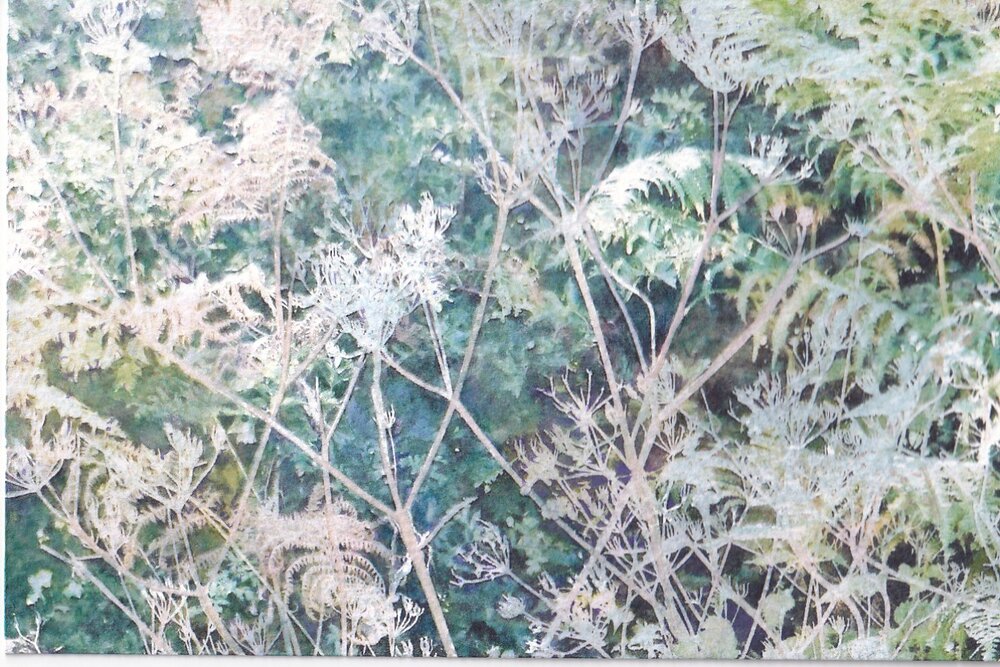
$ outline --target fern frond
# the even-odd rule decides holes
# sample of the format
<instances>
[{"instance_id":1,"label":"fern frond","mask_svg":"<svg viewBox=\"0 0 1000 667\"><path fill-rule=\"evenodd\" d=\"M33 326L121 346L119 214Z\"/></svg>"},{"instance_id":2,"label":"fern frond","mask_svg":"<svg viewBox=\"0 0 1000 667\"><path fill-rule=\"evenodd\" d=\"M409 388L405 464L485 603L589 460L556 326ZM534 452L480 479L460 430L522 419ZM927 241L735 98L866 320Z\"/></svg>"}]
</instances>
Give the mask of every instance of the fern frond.
<instances>
[{"instance_id":1,"label":"fern frond","mask_svg":"<svg viewBox=\"0 0 1000 667\"><path fill-rule=\"evenodd\" d=\"M336 192L332 176L336 165L319 147L319 131L303 121L289 98L279 95L258 104L249 103L241 108L231 123L231 128L241 139L234 149L235 155L224 165L213 165L214 173L201 172L204 182L199 184L173 225L175 234L182 227L196 224L206 218L212 230L228 225L257 221L270 223L273 213L313 189L331 197Z\"/></svg>"}]
</instances>

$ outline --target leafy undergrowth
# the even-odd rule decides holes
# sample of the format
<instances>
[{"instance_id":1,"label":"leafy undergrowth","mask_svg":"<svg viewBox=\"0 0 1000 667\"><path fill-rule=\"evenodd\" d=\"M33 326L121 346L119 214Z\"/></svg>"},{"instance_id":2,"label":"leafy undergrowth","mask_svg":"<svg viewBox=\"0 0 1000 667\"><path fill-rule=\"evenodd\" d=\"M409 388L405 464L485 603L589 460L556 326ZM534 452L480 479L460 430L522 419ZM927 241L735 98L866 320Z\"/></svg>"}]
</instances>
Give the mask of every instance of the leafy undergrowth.
<instances>
[{"instance_id":1,"label":"leafy undergrowth","mask_svg":"<svg viewBox=\"0 0 1000 667\"><path fill-rule=\"evenodd\" d=\"M55 0L10 3L5 615L9 652L997 660L1000 655L1000 85L1000 10L991 1L679 0L669 2L206 0Z\"/></svg>"}]
</instances>

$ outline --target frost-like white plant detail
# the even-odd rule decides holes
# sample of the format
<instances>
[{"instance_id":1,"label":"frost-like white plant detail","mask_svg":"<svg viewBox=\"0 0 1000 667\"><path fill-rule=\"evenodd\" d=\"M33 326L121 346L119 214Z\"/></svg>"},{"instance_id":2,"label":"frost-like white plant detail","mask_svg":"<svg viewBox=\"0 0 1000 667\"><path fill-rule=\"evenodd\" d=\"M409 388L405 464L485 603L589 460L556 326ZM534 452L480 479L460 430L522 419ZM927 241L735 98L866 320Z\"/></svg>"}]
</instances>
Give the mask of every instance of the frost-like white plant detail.
<instances>
[{"instance_id":1,"label":"frost-like white plant detail","mask_svg":"<svg viewBox=\"0 0 1000 667\"><path fill-rule=\"evenodd\" d=\"M758 51L764 47L760 32L765 22L764 17L748 2L728 0L711 0L706 2L683 0L680 5L680 17L662 38L672 54L688 66L703 85L716 93L732 93L742 86L752 86L759 75Z\"/></svg>"},{"instance_id":2,"label":"frost-like white plant detail","mask_svg":"<svg viewBox=\"0 0 1000 667\"><path fill-rule=\"evenodd\" d=\"M1000 654L1000 242L996 84L1000 13L986 1L763 3L746 0L470 2L466 0L52 0L43 11L12 2L9 37L6 472L8 563L9 650L110 650L189 654L840 659L997 659Z\"/></svg>"},{"instance_id":3,"label":"frost-like white plant detail","mask_svg":"<svg viewBox=\"0 0 1000 667\"><path fill-rule=\"evenodd\" d=\"M350 245L336 245L322 251L320 257L311 262L310 271L316 286L296 302L301 307L316 310L330 323L348 334L365 350L379 351L391 337L398 322L421 304L426 304L437 311L447 297L447 253L443 235L454 214L452 209L436 206L430 196L425 194L417 211L406 205L383 227L379 238L365 239L348 230Z\"/></svg>"},{"instance_id":4,"label":"frost-like white plant detail","mask_svg":"<svg viewBox=\"0 0 1000 667\"><path fill-rule=\"evenodd\" d=\"M200 183L191 188L200 194L186 205L183 213L175 222L175 227L199 223L204 219L213 229L222 225L267 220L276 212L280 212L312 188L332 188L332 175L336 165L318 148L319 132L301 121L290 99L282 95L276 95L257 106L243 107L231 122L232 132L241 138L234 150L234 160L216 163L218 171L208 184Z\"/></svg>"}]
</instances>

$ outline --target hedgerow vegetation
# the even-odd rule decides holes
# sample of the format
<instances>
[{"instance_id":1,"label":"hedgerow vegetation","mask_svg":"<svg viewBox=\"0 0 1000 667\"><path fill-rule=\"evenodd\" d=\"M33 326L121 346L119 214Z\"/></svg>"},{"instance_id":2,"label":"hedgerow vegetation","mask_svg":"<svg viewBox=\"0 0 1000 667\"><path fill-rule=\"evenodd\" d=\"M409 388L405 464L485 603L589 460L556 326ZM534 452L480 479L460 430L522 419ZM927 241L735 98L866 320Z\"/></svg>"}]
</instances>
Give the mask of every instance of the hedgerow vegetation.
<instances>
[{"instance_id":1,"label":"hedgerow vegetation","mask_svg":"<svg viewBox=\"0 0 1000 667\"><path fill-rule=\"evenodd\" d=\"M1000 659L1000 6L991 0L583 0L11 0L8 42L6 608L8 651L233 654L945 659Z\"/></svg>"}]
</instances>

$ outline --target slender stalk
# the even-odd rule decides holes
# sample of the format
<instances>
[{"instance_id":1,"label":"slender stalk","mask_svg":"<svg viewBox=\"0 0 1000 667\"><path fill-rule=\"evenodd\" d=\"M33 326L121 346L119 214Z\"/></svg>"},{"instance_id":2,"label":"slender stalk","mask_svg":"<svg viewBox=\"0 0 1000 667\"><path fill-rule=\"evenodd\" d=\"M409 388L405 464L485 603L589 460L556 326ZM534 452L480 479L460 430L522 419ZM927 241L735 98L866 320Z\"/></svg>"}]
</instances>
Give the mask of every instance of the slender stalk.
<instances>
[{"instance_id":1,"label":"slender stalk","mask_svg":"<svg viewBox=\"0 0 1000 667\"><path fill-rule=\"evenodd\" d=\"M128 199L121 144L120 112L121 104L121 84L120 61L116 60L114 65L115 91L115 102L111 112L113 135L114 157L114 188L115 196L124 229L126 254L128 259L130 282L135 300L142 302L141 283L136 258L136 248L133 235L133 228Z\"/></svg>"},{"instance_id":2,"label":"slender stalk","mask_svg":"<svg viewBox=\"0 0 1000 667\"><path fill-rule=\"evenodd\" d=\"M425 596L427 604L440 639L448 657L457 657L457 653L429 570L408 510L403 507L397 516L397 524L404 547L411 559L413 570L417 577Z\"/></svg>"},{"instance_id":3,"label":"slender stalk","mask_svg":"<svg viewBox=\"0 0 1000 667\"><path fill-rule=\"evenodd\" d=\"M163 637L154 631L128 606L123 603L99 578L92 574L84 562L78 559L65 556L57 552L47 545L43 543L38 546L42 551L64 563L81 574L109 601L125 615L136 627L143 636L147 638L158 651L165 654L170 654L174 653L173 649L165 642Z\"/></svg>"},{"instance_id":4,"label":"slender stalk","mask_svg":"<svg viewBox=\"0 0 1000 667\"><path fill-rule=\"evenodd\" d=\"M611 398L615 413L615 418L623 433L628 433L628 427L624 402L621 395L621 386L618 380L598 312L592 296L577 246L575 240L564 233L564 246L569 257L572 270L586 308L591 328L596 340L603 368L611 394ZM631 441L626 440L625 444L626 452L626 458L634 457L635 452Z\"/></svg>"},{"instance_id":5,"label":"slender stalk","mask_svg":"<svg viewBox=\"0 0 1000 667\"><path fill-rule=\"evenodd\" d=\"M390 452L388 433L390 426L381 387L382 377L382 357L375 353L372 358L373 376L371 388L371 397L377 425L380 454L382 461L383 473L395 507L392 517L422 589L438 634L448 656L457 658L457 655L447 622L417 536L409 507L404 506L404 502L398 488L396 464L394 456L394 452Z\"/></svg>"},{"instance_id":6,"label":"slender stalk","mask_svg":"<svg viewBox=\"0 0 1000 667\"><path fill-rule=\"evenodd\" d=\"M485 317L496 269L498 265L509 214L509 208L504 203L498 209L492 244L478 304L476 309L459 372L452 385L451 397L429 450L415 478L405 503L407 509L411 508L423 483L429 474L434 461L443 441L455 409L455 403L461 395L474 355L477 342Z\"/></svg>"},{"instance_id":7,"label":"slender stalk","mask_svg":"<svg viewBox=\"0 0 1000 667\"><path fill-rule=\"evenodd\" d=\"M214 604L208 595L206 589L201 589L198 595L198 599L206 616L211 622L229 649L236 655L246 655L241 646L237 643L229 632L224 622Z\"/></svg>"},{"instance_id":8,"label":"slender stalk","mask_svg":"<svg viewBox=\"0 0 1000 667\"><path fill-rule=\"evenodd\" d=\"M320 435L321 441L321 455L325 461L330 461L330 446L334 435L345 413L365 364L367 356L361 356L356 364L337 411L330 425L320 424L319 426L322 431ZM325 469L323 473L324 493L328 504L332 502L332 489L330 475Z\"/></svg>"},{"instance_id":9,"label":"slender stalk","mask_svg":"<svg viewBox=\"0 0 1000 667\"><path fill-rule=\"evenodd\" d=\"M589 323L597 344L602 365L611 393L612 402L616 412L616 416L623 431L627 433L628 429L624 404L621 395L621 386L618 381L598 312L591 293L582 262L572 229L563 231L564 247L569 258L575 281L583 299L588 316ZM538 198L533 195L529 200L548 220L558 227L564 227L565 223ZM576 220L581 220L579 212Z\"/></svg>"},{"instance_id":10,"label":"slender stalk","mask_svg":"<svg viewBox=\"0 0 1000 667\"><path fill-rule=\"evenodd\" d=\"M530 489L523 478L499 450L465 406L458 400L455 409L459 416L491 457L522 491L530 499L540 508L545 505L545 501L535 492ZM642 584L636 581L602 553L598 553L594 556L618 579L636 595L649 605L659 619L664 618L665 608ZM447 401L451 400L447 392L431 385L405 369L389 357L384 356L386 363L404 378L433 395ZM576 544L589 552L592 544L567 522L559 517L552 521Z\"/></svg>"},{"instance_id":11,"label":"slender stalk","mask_svg":"<svg viewBox=\"0 0 1000 667\"><path fill-rule=\"evenodd\" d=\"M379 512L387 516L394 514L390 507L365 490L346 474L326 461L305 441L269 414L203 373L164 345L155 340L143 339L144 345L175 366L191 379L242 409L248 414L270 426L273 430L287 440L309 458L319 468L326 471L350 492Z\"/></svg>"},{"instance_id":12,"label":"slender stalk","mask_svg":"<svg viewBox=\"0 0 1000 667\"><path fill-rule=\"evenodd\" d=\"M941 230L937 220L932 219L931 224L934 237L935 247L937 277L938 279L938 291L940 303L943 315L946 317L950 315L950 311L944 253L943 240Z\"/></svg>"},{"instance_id":13,"label":"slender stalk","mask_svg":"<svg viewBox=\"0 0 1000 667\"><path fill-rule=\"evenodd\" d=\"M655 329L656 323L655 310L649 298L622 278L607 264L600 247L588 222L583 229L583 237L589 252L597 262L599 269L607 284L608 288L625 320L643 373L648 372L648 361L636 326L624 300L618 292L614 285L619 285L630 294L642 301L646 308L649 319L649 326L650 346L655 345Z\"/></svg>"}]
</instances>

